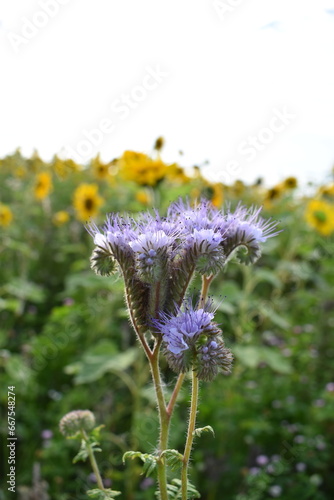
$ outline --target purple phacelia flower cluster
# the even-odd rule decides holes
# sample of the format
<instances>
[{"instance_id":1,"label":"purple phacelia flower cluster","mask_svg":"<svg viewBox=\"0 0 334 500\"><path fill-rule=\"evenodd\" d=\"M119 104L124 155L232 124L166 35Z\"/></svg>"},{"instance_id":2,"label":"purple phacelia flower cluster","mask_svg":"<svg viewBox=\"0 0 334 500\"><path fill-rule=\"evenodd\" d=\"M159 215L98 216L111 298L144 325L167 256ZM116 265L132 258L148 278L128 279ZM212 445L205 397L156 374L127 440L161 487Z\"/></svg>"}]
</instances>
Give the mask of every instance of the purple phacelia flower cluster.
<instances>
[{"instance_id":1,"label":"purple phacelia flower cluster","mask_svg":"<svg viewBox=\"0 0 334 500\"><path fill-rule=\"evenodd\" d=\"M220 371L225 374L230 373L232 361L232 355L229 349L225 347L221 331L217 324L213 321L214 317L214 312L211 301L207 302L204 307L193 308L191 303L188 299L182 309L176 306L174 314L160 313L159 319L154 319L152 322L153 327L162 334L162 338L165 344L165 355L171 368L178 373L188 371L192 366L196 370L198 378L207 381L212 380Z\"/></svg>"},{"instance_id":2,"label":"purple phacelia flower cluster","mask_svg":"<svg viewBox=\"0 0 334 500\"><path fill-rule=\"evenodd\" d=\"M166 218L162 217L157 213L151 214L149 212L141 213L136 220L128 216L122 217L117 214L110 214L101 230L94 224L88 224L88 230L94 238L94 242L99 251L107 253L115 259L122 269L130 256L137 260L136 271L140 275L144 267L153 268L159 262L158 254L167 254L170 267L184 258L191 260L197 270L203 274L216 273L224 266L235 250L241 247L245 247L249 253L245 263L255 262L260 255L260 244L277 234L276 228L277 222L260 218L261 209L248 209L240 204L233 214L229 207L226 212L217 210L205 199L193 206L180 200L169 207ZM97 263L93 269L101 272ZM154 280L159 280L159 273Z\"/></svg>"},{"instance_id":3,"label":"purple phacelia flower cluster","mask_svg":"<svg viewBox=\"0 0 334 500\"><path fill-rule=\"evenodd\" d=\"M189 284L196 273L206 276L216 275L241 247L247 250L239 257L242 263L252 264L261 256L261 244L278 233L276 229L277 223L260 217L261 209L247 208L239 204L233 213L229 207L226 211L216 210L209 201L203 200L193 206L180 200L170 205L165 218L156 213L142 212L136 219L111 213L101 230L94 224L88 224L88 230L94 239L95 247L91 259L92 268L100 275L110 275L118 269L122 273L125 283L127 304L135 331L141 336L150 331L154 337L162 339L165 354L170 365L176 372L183 372L194 366L200 378L210 381L220 369L223 373L229 373L232 357L230 351L225 348L221 331L213 321L214 313L206 306L194 309L189 302L184 303Z\"/></svg>"}]
</instances>

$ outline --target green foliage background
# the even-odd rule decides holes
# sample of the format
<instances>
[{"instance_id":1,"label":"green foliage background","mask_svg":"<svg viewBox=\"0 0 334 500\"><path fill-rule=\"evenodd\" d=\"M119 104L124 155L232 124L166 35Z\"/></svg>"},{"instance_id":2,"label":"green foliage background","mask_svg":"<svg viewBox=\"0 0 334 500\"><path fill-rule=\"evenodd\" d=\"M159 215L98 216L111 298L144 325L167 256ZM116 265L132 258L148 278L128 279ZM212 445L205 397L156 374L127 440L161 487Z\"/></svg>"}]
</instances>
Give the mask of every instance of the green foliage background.
<instances>
[{"instance_id":1,"label":"green foliage background","mask_svg":"<svg viewBox=\"0 0 334 500\"><path fill-rule=\"evenodd\" d=\"M142 465L139 459L122 464L121 456L129 449L150 453L154 450L158 429L155 400L147 364L131 330L124 304L121 277L99 278L88 267L93 244L90 237L71 211L71 197L76 186L93 179L89 168L62 179L54 175L52 193L41 201L34 200L33 191L35 170L18 154L1 161L0 186L1 202L9 205L15 217L9 227L1 227L0 311L1 441L7 438L7 385L16 387L17 485L23 499L39 499L37 491L47 490L51 500L79 500L87 498L85 492L95 486L87 463L70 464L77 450L76 443L64 440L58 429L59 419L73 409L90 409L95 413L98 424L104 424L102 451L97 457L104 477L112 488L124 492L121 498L142 500L155 498L152 481L141 475ZM306 200L287 190L281 192L279 199L265 205L265 215L280 219L284 232L264 245L262 258L252 267L243 267L234 262L213 282L212 293L218 303L223 295L216 319L222 326L227 344L235 355L233 374L202 385L198 427L212 425L216 436L205 433L195 441L191 477L204 499L265 500L274 497L275 490L283 500L328 500L334 498L334 448L334 384L333 356L334 294L333 236L322 236L308 227L304 219ZM217 188L198 177L180 183L163 180L148 189L151 200L163 212L168 204L179 196L212 195ZM102 223L106 211L137 211L147 208L135 197L139 187L131 182L112 184L96 179L105 202L96 221ZM185 437L189 398L189 384L184 385L174 417L170 447L182 450ZM221 185L226 200L234 204L240 199L248 205L258 199L258 187L244 186L241 191ZM51 222L55 210L69 210L70 220L60 227ZM174 376L166 365L164 371L166 390L170 389ZM1 470L7 471L7 448L1 447ZM28 175L16 178L12 170L23 163ZM40 464L40 474L33 474L33 464ZM6 499L7 488L4 483L0 499ZM42 163L37 169L51 167Z\"/></svg>"}]
</instances>

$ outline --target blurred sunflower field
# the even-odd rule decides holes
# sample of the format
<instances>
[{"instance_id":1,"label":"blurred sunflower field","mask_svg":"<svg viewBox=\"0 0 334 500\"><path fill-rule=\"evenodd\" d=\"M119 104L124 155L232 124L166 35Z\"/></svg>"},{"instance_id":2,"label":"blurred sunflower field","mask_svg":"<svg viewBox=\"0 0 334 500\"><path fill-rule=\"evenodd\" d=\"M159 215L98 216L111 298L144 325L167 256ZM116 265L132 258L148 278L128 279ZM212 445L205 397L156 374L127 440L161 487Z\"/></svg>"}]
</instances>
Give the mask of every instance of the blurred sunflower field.
<instances>
[{"instance_id":1,"label":"blurred sunflower field","mask_svg":"<svg viewBox=\"0 0 334 500\"><path fill-rule=\"evenodd\" d=\"M98 156L85 166L55 156L51 162L44 162L36 153L27 159L18 151L0 160L0 276L0 356L1 438L4 443L7 436L7 386L16 386L17 486L20 500L82 500L96 480L85 463L70 465L76 445L60 436L58 422L64 414L75 409L91 409L102 425L103 451L97 456L106 486L125 491L121 498L128 500L154 499L153 481L143 475L140 461L122 464L122 455L128 449L152 452L158 431L155 400L144 355L138 346L128 321L121 279L99 277L90 270L89 260L93 245L84 225L90 219L102 224L107 212L136 212L156 207L163 213L170 202L181 196L191 199L208 198L218 209L227 203L234 206L241 200L245 205L263 205L264 216L280 220L281 235L266 243L262 257L252 268L238 266L232 261L212 285L213 298L219 303L218 317L228 346L235 356L233 372L230 377L219 377L212 383L203 383L198 423L213 426L215 437L208 434L196 439L191 474L204 500L266 500L270 498L328 500L334 498L334 334L334 182L330 175L322 185L308 187L308 196L300 192L297 178L291 177L268 189L261 180L250 186L239 180L230 185L210 182L202 176L200 168L185 169L177 163L165 164L162 153L163 140L159 137L151 154L129 151L105 164ZM190 393L185 384L176 409L170 447L178 449L184 441ZM7 474L7 449L2 447L1 468ZM164 375L167 386L174 376L166 365ZM2 487L0 499L6 499L7 487Z\"/></svg>"}]
</instances>

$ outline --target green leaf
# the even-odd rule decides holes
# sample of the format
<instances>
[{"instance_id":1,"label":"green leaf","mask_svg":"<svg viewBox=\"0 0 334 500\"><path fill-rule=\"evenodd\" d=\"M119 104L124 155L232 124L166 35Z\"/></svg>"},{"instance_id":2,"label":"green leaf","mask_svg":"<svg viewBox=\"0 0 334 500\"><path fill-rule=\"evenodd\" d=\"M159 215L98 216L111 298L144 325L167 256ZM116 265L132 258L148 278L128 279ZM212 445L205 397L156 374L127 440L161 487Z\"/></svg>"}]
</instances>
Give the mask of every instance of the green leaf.
<instances>
[{"instance_id":1,"label":"green leaf","mask_svg":"<svg viewBox=\"0 0 334 500\"><path fill-rule=\"evenodd\" d=\"M27 300L34 303L39 303L43 302L45 295L44 289L40 286L32 282L19 278L13 278L10 283L6 284L3 288L5 292L13 296L22 300Z\"/></svg>"},{"instance_id":2,"label":"green leaf","mask_svg":"<svg viewBox=\"0 0 334 500\"><path fill-rule=\"evenodd\" d=\"M96 275L94 272L85 270L81 272L69 275L66 281L66 286L65 290L67 295L71 296L75 294L82 289L89 290L93 291L95 289L99 290L104 289L113 289L113 279L106 280L101 276Z\"/></svg>"},{"instance_id":3,"label":"green leaf","mask_svg":"<svg viewBox=\"0 0 334 500\"><path fill-rule=\"evenodd\" d=\"M124 352L120 353L116 353L116 346L111 343L103 343L106 344L101 352L96 348L86 352L81 360L65 367L65 372L68 374L75 374L75 383L78 384L91 383L101 378L105 373L112 372L117 373L125 370L134 363L138 355L138 348L136 347L131 348Z\"/></svg>"},{"instance_id":4,"label":"green leaf","mask_svg":"<svg viewBox=\"0 0 334 500\"><path fill-rule=\"evenodd\" d=\"M271 369L279 373L286 374L292 373L292 367L290 361L285 357L278 351L268 347L262 347L260 352L261 360L262 361L266 362Z\"/></svg>"},{"instance_id":5,"label":"green leaf","mask_svg":"<svg viewBox=\"0 0 334 500\"><path fill-rule=\"evenodd\" d=\"M94 490L89 490L88 489L87 494L90 498L94 498L96 500L107 500L112 499L121 494L121 492L108 489L103 490L97 489L92 489Z\"/></svg>"},{"instance_id":6,"label":"green leaf","mask_svg":"<svg viewBox=\"0 0 334 500\"><path fill-rule=\"evenodd\" d=\"M258 282L263 282L263 281L267 282L271 284L275 287L277 288L281 288L282 284L280 280L274 272L270 270L266 269L258 269L256 272L255 276L255 280Z\"/></svg>"},{"instance_id":7,"label":"green leaf","mask_svg":"<svg viewBox=\"0 0 334 500\"><path fill-rule=\"evenodd\" d=\"M4 299L0 298L0 311L3 310L5 310L13 312L17 314L20 310L21 304L20 300L16 299Z\"/></svg>"},{"instance_id":8,"label":"green leaf","mask_svg":"<svg viewBox=\"0 0 334 500\"><path fill-rule=\"evenodd\" d=\"M5 363L5 370L13 383L22 384L23 388L27 388L31 382L33 378L33 372L32 370L21 356L14 354L7 359Z\"/></svg>"},{"instance_id":9,"label":"green leaf","mask_svg":"<svg viewBox=\"0 0 334 500\"><path fill-rule=\"evenodd\" d=\"M235 345L233 350L238 360L245 366L250 368L254 368L258 366L261 362L265 362L271 369L279 373L288 374L292 372L292 367L290 362L287 358L282 355L280 351L270 347L259 346L249 345L245 346L241 345Z\"/></svg>"},{"instance_id":10,"label":"green leaf","mask_svg":"<svg viewBox=\"0 0 334 500\"><path fill-rule=\"evenodd\" d=\"M86 461L89 455L88 452L88 447L86 442L83 438L81 441L81 446L79 451L77 455L75 457L74 456L73 463L76 463L80 461Z\"/></svg>"},{"instance_id":11,"label":"green leaf","mask_svg":"<svg viewBox=\"0 0 334 500\"><path fill-rule=\"evenodd\" d=\"M101 430L106 426L103 424L101 425L96 427L90 431L90 438L91 436L94 443L99 444Z\"/></svg>"},{"instance_id":12,"label":"green leaf","mask_svg":"<svg viewBox=\"0 0 334 500\"><path fill-rule=\"evenodd\" d=\"M173 470L177 469L182 465L184 456L176 450L174 449L166 449L168 450L164 450L161 454L161 457L165 457L167 465Z\"/></svg>"},{"instance_id":13,"label":"green leaf","mask_svg":"<svg viewBox=\"0 0 334 500\"><path fill-rule=\"evenodd\" d=\"M270 303L260 303L258 306L259 311L264 317L269 319L272 323L285 330L289 329L290 325L291 326L288 320L284 318L281 314L276 313L273 309L269 304Z\"/></svg>"},{"instance_id":14,"label":"green leaf","mask_svg":"<svg viewBox=\"0 0 334 500\"><path fill-rule=\"evenodd\" d=\"M38 253L35 248L30 245L27 244L22 241L21 237L19 242L11 239L7 239L6 243L6 247L12 250L21 252L23 255L28 257L32 259L37 259L38 257Z\"/></svg>"},{"instance_id":15,"label":"green leaf","mask_svg":"<svg viewBox=\"0 0 334 500\"><path fill-rule=\"evenodd\" d=\"M237 359L245 366L251 368L255 368L260 362L260 357L259 348L256 346L246 345L248 346L238 345L233 346L233 351Z\"/></svg>"},{"instance_id":16,"label":"green leaf","mask_svg":"<svg viewBox=\"0 0 334 500\"><path fill-rule=\"evenodd\" d=\"M196 428L194 431L194 436L200 437L203 432L211 432L213 436L215 435L212 427L208 425L209 426L207 426L200 428Z\"/></svg>"},{"instance_id":17,"label":"green leaf","mask_svg":"<svg viewBox=\"0 0 334 500\"><path fill-rule=\"evenodd\" d=\"M125 462L125 460L129 458L131 459L140 458L144 464L143 469L143 473L147 476L149 476L156 468L158 457L155 456L150 454L144 454L138 451L127 451L123 456L123 462Z\"/></svg>"}]
</instances>

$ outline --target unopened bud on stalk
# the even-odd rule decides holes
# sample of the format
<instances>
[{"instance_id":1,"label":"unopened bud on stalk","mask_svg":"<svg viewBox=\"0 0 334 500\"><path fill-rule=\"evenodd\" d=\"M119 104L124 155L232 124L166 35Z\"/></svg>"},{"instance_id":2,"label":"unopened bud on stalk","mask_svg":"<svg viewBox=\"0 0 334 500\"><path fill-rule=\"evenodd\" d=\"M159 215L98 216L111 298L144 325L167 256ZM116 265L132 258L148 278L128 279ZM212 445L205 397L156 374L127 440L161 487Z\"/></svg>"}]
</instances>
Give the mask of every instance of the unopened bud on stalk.
<instances>
[{"instance_id":1,"label":"unopened bud on stalk","mask_svg":"<svg viewBox=\"0 0 334 500\"><path fill-rule=\"evenodd\" d=\"M61 420L59 426L61 433L66 437L74 437L78 432L83 431L89 431L93 429L95 425L95 416L91 411L87 410L76 410L66 414Z\"/></svg>"}]
</instances>

